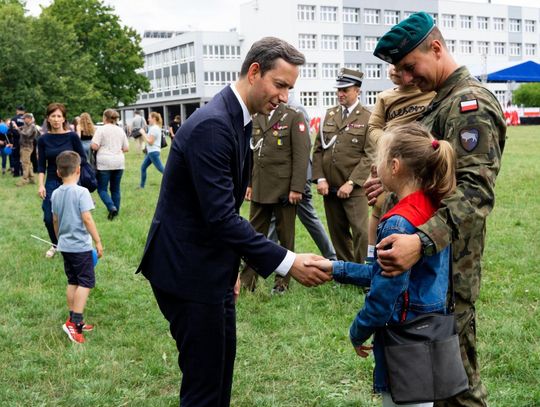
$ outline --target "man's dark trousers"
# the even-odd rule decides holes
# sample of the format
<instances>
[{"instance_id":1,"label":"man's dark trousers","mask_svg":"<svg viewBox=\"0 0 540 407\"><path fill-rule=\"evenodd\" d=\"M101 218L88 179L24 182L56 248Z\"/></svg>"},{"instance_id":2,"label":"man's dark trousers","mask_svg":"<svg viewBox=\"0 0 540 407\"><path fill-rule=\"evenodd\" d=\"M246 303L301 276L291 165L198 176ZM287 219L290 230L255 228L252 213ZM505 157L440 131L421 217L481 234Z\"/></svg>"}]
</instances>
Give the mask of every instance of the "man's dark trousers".
<instances>
[{"instance_id":1,"label":"man's dark trousers","mask_svg":"<svg viewBox=\"0 0 540 407\"><path fill-rule=\"evenodd\" d=\"M180 392L180 407L228 407L230 403L235 355L236 351L236 322L234 298L232 289L227 292L223 302L216 304L210 304L185 301L159 289L152 284L153 291L160 309L164 316L169 321L171 333L176 342L179 353L178 363L183 374Z\"/></svg>"}]
</instances>

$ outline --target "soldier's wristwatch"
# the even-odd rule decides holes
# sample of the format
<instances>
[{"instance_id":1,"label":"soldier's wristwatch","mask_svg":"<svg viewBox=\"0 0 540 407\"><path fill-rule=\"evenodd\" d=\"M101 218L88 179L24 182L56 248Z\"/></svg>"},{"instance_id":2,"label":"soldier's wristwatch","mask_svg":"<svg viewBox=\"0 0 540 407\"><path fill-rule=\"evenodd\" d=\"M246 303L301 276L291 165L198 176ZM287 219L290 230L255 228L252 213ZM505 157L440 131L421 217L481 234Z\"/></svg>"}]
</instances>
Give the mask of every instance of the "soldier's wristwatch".
<instances>
[{"instance_id":1,"label":"soldier's wristwatch","mask_svg":"<svg viewBox=\"0 0 540 407\"><path fill-rule=\"evenodd\" d=\"M415 233L419 236L421 244L421 252L423 256L431 256L435 254L436 253L436 249L435 245L431 239L424 233L421 231L419 231Z\"/></svg>"},{"instance_id":2,"label":"soldier's wristwatch","mask_svg":"<svg viewBox=\"0 0 540 407\"><path fill-rule=\"evenodd\" d=\"M347 180L347 184L351 186L354 186L354 182L351 180Z\"/></svg>"}]
</instances>

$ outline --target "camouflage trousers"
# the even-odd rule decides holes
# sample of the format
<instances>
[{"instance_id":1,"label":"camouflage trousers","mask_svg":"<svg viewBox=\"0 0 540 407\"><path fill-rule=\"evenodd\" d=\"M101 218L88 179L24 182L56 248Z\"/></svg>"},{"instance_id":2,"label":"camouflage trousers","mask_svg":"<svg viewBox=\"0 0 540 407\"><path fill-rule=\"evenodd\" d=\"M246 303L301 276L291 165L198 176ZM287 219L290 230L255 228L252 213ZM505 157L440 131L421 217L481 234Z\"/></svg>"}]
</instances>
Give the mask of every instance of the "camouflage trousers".
<instances>
[{"instance_id":1,"label":"camouflage trousers","mask_svg":"<svg viewBox=\"0 0 540 407\"><path fill-rule=\"evenodd\" d=\"M456 308L455 312L461 350L461 354L464 365L469 381L469 390L457 396L450 399L433 403L435 407L487 407L487 391L480 378L480 369L477 357L476 334L476 314L474 305L461 299L456 296Z\"/></svg>"}]
</instances>

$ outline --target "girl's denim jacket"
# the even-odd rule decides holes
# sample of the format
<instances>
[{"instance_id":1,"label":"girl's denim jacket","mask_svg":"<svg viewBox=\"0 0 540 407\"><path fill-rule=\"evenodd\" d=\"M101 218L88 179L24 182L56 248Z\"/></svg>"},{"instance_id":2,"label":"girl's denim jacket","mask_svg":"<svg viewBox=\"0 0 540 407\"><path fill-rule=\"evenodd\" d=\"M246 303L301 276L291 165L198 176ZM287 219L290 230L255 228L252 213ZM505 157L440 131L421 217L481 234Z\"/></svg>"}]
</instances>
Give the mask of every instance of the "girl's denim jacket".
<instances>
[{"instance_id":1,"label":"girl's denim jacket","mask_svg":"<svg viewBox=\"0 0 540 407\"><path fill-rule=\"evenodd\" d=\"M354 346L363 345L374 333L373 350L375 359L374 388L375 392L388 391L387 382L387 371L383 348L381 329L386 324L399 323L403 303L403 292L409 290L409 308L406 319L411 319L421 314L433 312L446 313L446 297L448 288L449 276L450 246L432 256L422 258L409 270L396 277L390 278L382 276L379 264L361 264L339 261L333 263L333 277L335 281L342 283L370 287L363 306L354 320L350 328L350 339ZM402 216L394 215L380 223L377 232L377 242L392 234L412 234L416 232L416 228Z\"/></svg>"}]
</instances>

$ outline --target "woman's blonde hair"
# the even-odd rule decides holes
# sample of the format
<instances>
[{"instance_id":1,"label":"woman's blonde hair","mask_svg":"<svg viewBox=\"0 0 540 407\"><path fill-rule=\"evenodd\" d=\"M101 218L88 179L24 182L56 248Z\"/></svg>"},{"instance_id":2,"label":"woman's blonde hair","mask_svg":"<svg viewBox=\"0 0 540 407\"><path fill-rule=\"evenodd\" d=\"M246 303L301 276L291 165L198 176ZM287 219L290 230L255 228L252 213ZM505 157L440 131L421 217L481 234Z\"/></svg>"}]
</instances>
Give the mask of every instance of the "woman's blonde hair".
<instances>
[{"instance_id":1,"label":"woman's blonde hair","mask_svg":"<svg viewBox=\"0 0 540 407\"><path fill-rule=\"evenodd\" d=\"M161 114L158 112L152 111L149 116L152 117L159 126L160 127L164 126L163 125L163 122Z\"/></svg>"},{"instance_id":2,"label":"woman's blonde hair","mask_svg":"<svg viewBox=\"0 0 540 407\"><path fill-rule=\"evenodd\" d=\"M80 115L80 117L79 124L81 132L89 136L94 135L95 132L95 128L91 117L89 113L85 112Z\"/></svg>"},{"instance_id":3,"label":"woman's blonde hair","mask_svg":"<svg viewBox=\"0 0 540 407\"><path fill-rule=\"evenodd\" d=\"M454 149L447 141L435 139L429 132L426 127L416 122L393 127L385 132L379 141L377 162L388 166L394 158L401 160L417 183L426 194L432 197L434 201L438 202L453 192L456 186L456 178L455 174L456 160Z\"/></svg>"}]
</instances>

